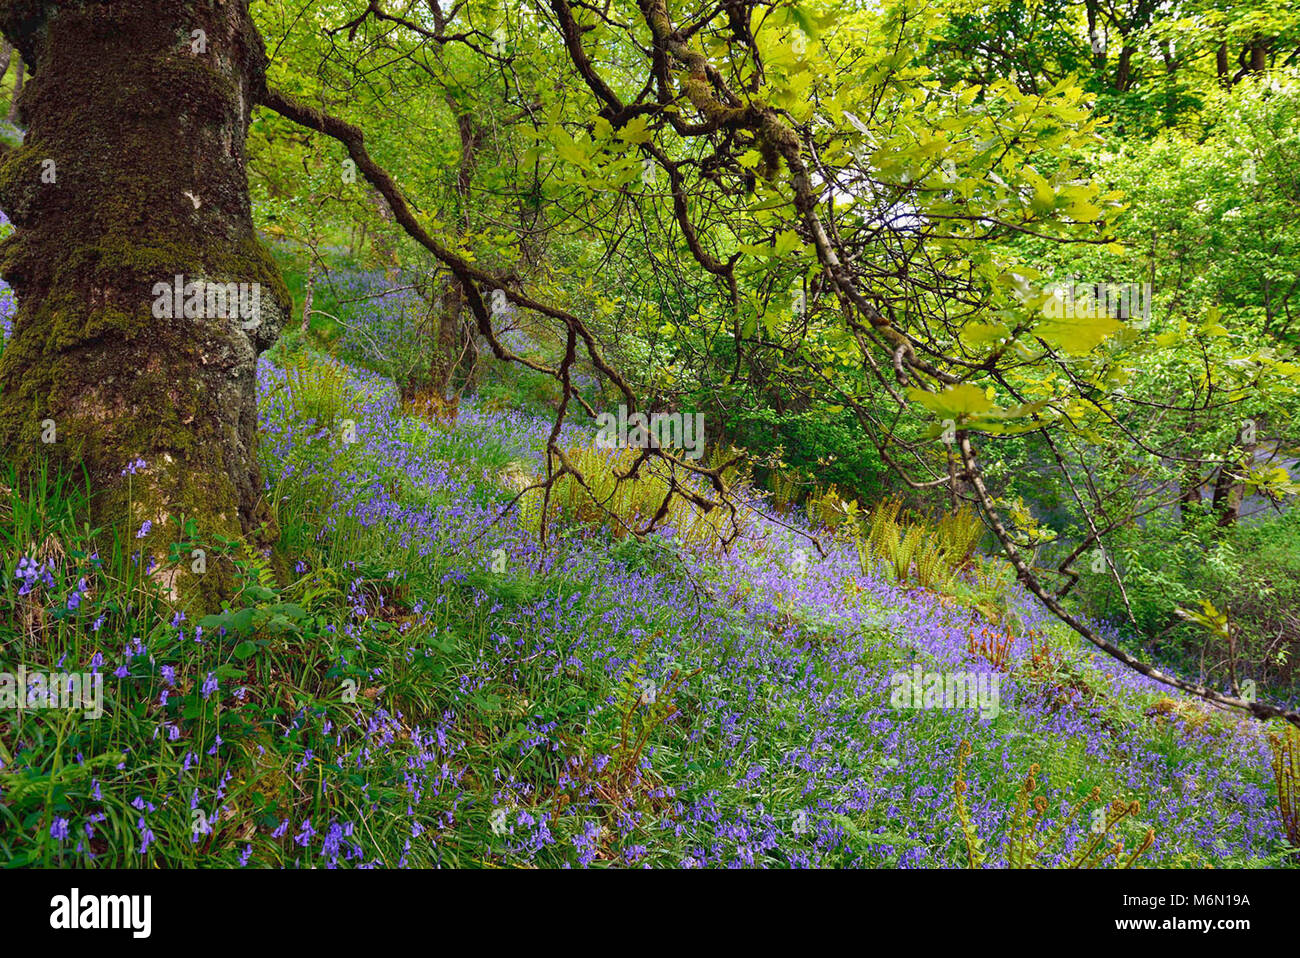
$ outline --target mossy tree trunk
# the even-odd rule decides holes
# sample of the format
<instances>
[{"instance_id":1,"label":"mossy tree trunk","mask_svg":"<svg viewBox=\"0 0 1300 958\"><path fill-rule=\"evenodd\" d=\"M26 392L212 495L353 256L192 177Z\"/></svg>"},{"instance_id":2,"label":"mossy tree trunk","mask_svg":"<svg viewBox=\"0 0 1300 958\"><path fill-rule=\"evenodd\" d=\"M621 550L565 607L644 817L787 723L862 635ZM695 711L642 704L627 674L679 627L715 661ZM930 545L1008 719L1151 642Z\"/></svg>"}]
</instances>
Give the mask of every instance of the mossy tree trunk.
<instances>
[{"instance_id":1,"label":"mossy tree trunk","mask_svg":"<svg viewBox=\"0 0 1300 958\"><path fill-rule=\"evenodd\" d=\"M436 338L433 344L429 373L429 390L440 398L448 398L453 374L462 356L464 335L462 314L463 294L460 284L450 276L440 298Z\"/></svg>"},{"instance_id":2,"label":"mossy tree trunk","mask_svg":"<svg viewBox=\"0 0 1300 958\"><path fill-rule=\"evenodd\" d=\"M23 59L19 56L17 64L14 83L7 118L8 123L17 123L19 116L19 101L24 85L25 65Z\"/></svg>"},{"instance_id":3,"label":"mossy tree trunk","mask_svg":"<svg viewBox=\"0 0 1300 958\"><path fill-rule=\"evenodd\" d=\"M245 166L245 142L252 104L264 84L265 52L245 2L131 0L97 3L0 1L0 28L32 70L20 103L27 139L0 164L0 206L18 228L0 249L0 270L19 300L12 339L0 357L0 449L22 469L48 453L63 467L87 470L94 493L93 514L98 523L130 522L128 537L148 518L154 530L141 543L146 554L164 556L182 517L195 519L201 538L248 533L263 519L262 488L256 457L256 356L273 342L292 307L287 288L253 228ZM210 598L228 576L211 568L195 593ZM243 283L243 312L213 295ZM148 465L132 478L130 503L123 468L139 457ZM164 303L158 285L182 285L182 302Z\"/></svg>"}]
</instances>

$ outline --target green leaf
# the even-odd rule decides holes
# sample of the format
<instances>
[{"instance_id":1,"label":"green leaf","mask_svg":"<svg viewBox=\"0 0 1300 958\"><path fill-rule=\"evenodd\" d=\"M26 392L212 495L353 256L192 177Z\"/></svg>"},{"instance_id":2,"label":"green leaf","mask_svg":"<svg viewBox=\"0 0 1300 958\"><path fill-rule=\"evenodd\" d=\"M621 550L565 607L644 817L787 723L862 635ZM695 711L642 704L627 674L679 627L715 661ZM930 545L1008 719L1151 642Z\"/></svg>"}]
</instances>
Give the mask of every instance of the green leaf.
<instances>
[{"instance_id":1,"label":"green leaf","mask_svg":"<svg viewBox=\"0 0 1300 958\"><path fill-rule=\"evenodd\" d=\"M635 144L644 143L651 139L651 135L647 128L649 119L647 115L643 114L632 118L618 132L618 137L628 143Z\"/></svg>"},{"instance_id":2,"label":"green leaf","mask_svg":"<svg viewBox=\"0 0 1300 958\"><path fill-rule=\"evenodd\" d=\"M1023 177L1033 188L1034 194L1031 206L1036 212L1048 212L1054 207L1056 200L1056 194L1047 180L1031 167L1026 165L1021 171Z\"/></svg>"},{"instance_id":3,"label":"green leaf","mask_svg":"<svg viewBox=\"0 0 1300 958\"><path fill-rule=\"evenodd\" d=\"M1107 338L1125 327L1123 323L1111 316L1079 314L1072 316L1044 318L1035 329L1035 333L1045 341L1071 355L1083 355L1091 351Z\"/></svg>"},{"instance_id":4,"label":"green leaf","mask_svg":"<svg viewBox=\"0 0 1300 958\"><path fill-rule=\"evenodd\" d=\"M802 250L804 244L793 230L786 230L778 234L774 243L774 255L777 257L782 257L796 250Z\"/></svg>"},{"instance_id":5,"label":"green leaf","mask_svg":"<svg viewBox=\"0 0 1300 958\"><path fill-rule=\"evenodd\" d=\"M960 333L960 340L967 346L975 350L979 350L996 345L1003 339L1010 335L1010 329L1001 323L991 324L972 322L965 324Z\"/></svg>"},{"instance_id":6,"label":"green leaf","mask_svg":"<svg viewBox=\"0 0 1300 958\"><path fill-rule=\"evenodd\" d=\"M959 383L937 393L928 392L914 387L908 389L908 396L938 415L947 418L955 418L983 413L994 408L994 404L985 391L969 383Z\"/></svg>"}]
</instances>

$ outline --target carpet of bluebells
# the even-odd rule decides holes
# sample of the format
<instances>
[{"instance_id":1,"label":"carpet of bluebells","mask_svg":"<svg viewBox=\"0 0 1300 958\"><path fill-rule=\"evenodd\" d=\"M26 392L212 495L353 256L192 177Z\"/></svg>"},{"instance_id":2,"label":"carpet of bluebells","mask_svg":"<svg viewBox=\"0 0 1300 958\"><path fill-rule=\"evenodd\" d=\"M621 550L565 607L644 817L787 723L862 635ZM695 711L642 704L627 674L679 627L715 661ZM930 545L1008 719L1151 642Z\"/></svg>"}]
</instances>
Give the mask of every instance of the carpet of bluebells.
<instances>
[{"instance_id":1,"label":"carpet of bluebells","mask_svg":"<svg viewBox=\"0 0 1300 958\"><path fill-rule=\"evenodd\" d=\"M645 546L574 526L542 548L505 507L514 493L505 475L539 470L549 420L464 402L454 426L400 416L392 383L372 372L348 368L343 406L315 419L295 403L285 369L264 358L259 369L263 461L282 546L241 563L251 583L228 613L193 623L178 613L152 626L108 598L105 565L96 554L27 555L9 569L9 607L52 620L28 655L50 667L103 671L109 705L105 719L69 727L32 711L0 740L0 859L126 865L322 866L856 866L953 867L968 861L954 800L960 743L971 743L964 802L992 865L1003 864L1017 793L1034 766L1044 830L1065 826L1039 862L1061 865L1090 839L1088 793L1138 802L1141 811L1118 827L1130 850L1155 831L1140 866L1287 864L1264 730L1219 714L1196 722L1199 704L1153 715L1151 703L1180 697L1082 646L1013 585L1006 598L1023 626L1000 684L1000 711L892 708L891 676L898 671L986 671L994 667L967 647L988 622L958 601L861 573L852 543L832 542L824 559L808 548L801 518L755 519L731 550L697 554L675 544L673 529ZM1081 681L1054 694L1021 668L1032 641L1052 641ZM671 714L621 690L634 679L638 690L658 688ZM592 427L568 423L568 444L592 443Z\"/></svg>"},{"instance_id":2,"label":"carpet of bluebells","mask_svg":"<svg viewBox=\"0 0 1300 958\"><path fill-rule=\"evenodd\" d=\"M971 814L982 838L995 848L1008 825L1014 789L1035 761L1053 806L1063 814L1095 783L1106 793L1141 797L1134 835L1156 829L1148 863L1209 863L1276 852L1281 839L1266 742L1250 723L1159 729L1135 706L1127 718L1112 705L1074 701L1066 707L1004 676L1000 717L985 721L975 710L905 711L890 706L890 675L920 660L928 671L991 669L967 651L969 634L982 626L973 612L931 594L860 575L853 546L843 545L799 575L794 558L807 544L797 533L763 520L730 555L701 559L683 555L678 575L624 568L599 538L541 557L531 537L506 525L484 536L498 513L496 500L477 494L494 476L451 470L446 460L428 459L420 434L442 430L418 421L394 422L390 389L379 379L362 377L358 441L372 463L397 472L415 489L438 489L446 503L433 508L402 500L376 471L339 473L330 488L336 514L376 527L414 555L456 554L486 567L495 548L505 548L511 569L535 568L565 584L530 602L505 606L488 585L471 591L487 637L474 669L458 678L463 696L498 685L575 684L594 671L596 688L608 688L628 668L632 650L648 643L648 676L663 687L672 670L703 670L683 691L687 721L678 740L648 750L642 761L645 791L611 797L593 773L610 755L582 755L583 717L528 714L527 702L511 734L510 760L474 774L492 776L492 807L505 809L508 828L494 853L508 861L585 864L617 857L628 863L742 866L768 863L930 866L949 864L958 841L953 813L954 754L964 738L977 755L969 770ZM454 707L408 742L411 835L436 846L440 830L452 827L462 798L465 743ZM467 408L447 440L472 445L482 437L507 444L512 458L539 460L549 421ZM1163 689L1103 657L1078 653L1109 697L1140 702ZM277 429L273 404L263 413L274 460L289 461L296 435ZM1030 634L1051 630L1050 617L1026 595L1016 597ZM543 793L536 776L520 775L520 760L534 753L555 772ZM1055 853L1061 861L1089 834L1080 828ZM397 718L379 710L367 719L371 733ZM447 810L422 818L415 795ZM362 633L368 620L360 614L344 631ZM571 426L573 443L590 441L590 432ZM1025 655L1028 639L1020 638L1011 659ZM612 707L607 701L588 703L590 712Z\"/></svg>"}]
</instances>

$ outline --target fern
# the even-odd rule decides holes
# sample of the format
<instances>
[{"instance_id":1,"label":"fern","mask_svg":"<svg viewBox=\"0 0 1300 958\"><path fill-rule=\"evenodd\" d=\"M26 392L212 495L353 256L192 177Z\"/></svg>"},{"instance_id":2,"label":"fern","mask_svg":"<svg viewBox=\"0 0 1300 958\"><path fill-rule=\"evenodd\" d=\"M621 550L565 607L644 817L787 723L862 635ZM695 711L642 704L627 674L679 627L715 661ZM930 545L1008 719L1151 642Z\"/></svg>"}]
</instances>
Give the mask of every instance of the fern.
<instances>
[{"instance_id":1,"label":"fern","mask_svg":"<svg viewBox=\"0 0 1300 958\"><path fill-rule=\"evenodd\" d=\"M909 578L911 570L913 557L920 546L925 535L925 530L922 525L918 524L910 527L892 558L897 581L904 582Z\"/></svg>"},{"instance_id":2,"label":"fern","mask_svg":"<svg viewBox=\"0 0 1300 958\"><path fill-rule=\"evenodd\" d=\"M937 591L947 592L951 590L956 576L956 571L943 548L933 537L927 537L926 541L916 557L916 579L922 587Z\"/></svg>"},{"instance_id":3,"label":"fern","mask_svg":"<svg viewBox=\"0 0 1300 958\"><path fill-rule=\"evenodd\" d=\"M1116 798L1110 801L1089 831L1089 837L1068 857L1064 855L1067 831L1076 822L1083 807L1098 800L1102 792L1098 786L1071 807L1064 817L1050 829L1045 828L1049 806L1047 798L1037 793L1039 765L1033 764L1017 791L1010 830L1005 842L1005 864L1012 868L1094 868L1107 867L1130 868L1154 843L1155 831L1149 827L1135 851L1126 856L1123 840L1115 834L1117 826L1137 815L1140 804ZM966 778L966 763L972 751L968 740L963 740L958 749L954 793L954 811L966 845L968 868L980 868L988 859L988 854L972 823L966 801L969 788Z\"/></svg>"},{"instance_id":4,"label":"fern","mask_svg":"<svg viewBox=\"0 0 1300 958\"><path fill-rule=\"evenodd\" d=\"M798 474L791 470L776 469L772 472L769 478L769 488L772 494L772 503L775 508L782 511L786 510L798 500L802 481Z\"/></svg>"},{"instance_id":5,"label":"fern","mask_svg":"<svg viewBox=\"0 0 1300 958\"><path fill-rule=\"evenodd\" d=\"M1281 822L1292 846L1300 847L1300 730L1290 726L1284 726L1280 731L1270 733L1269 738L1272 754L1272 765L1278 797Z\"/></svg>"},{"instance_id":6,"label":"fern","mask_svg":"<svg viewBox=\"0 0 1300 958\"><path fill-rule=\"evenodd\" d=\"M968 562L984 532L984 527L980 518L970 506L966 505L940 517L935 525L938 543L948 557L951 564L957 569L964 567Z\"/></svg>"}]
</instances>

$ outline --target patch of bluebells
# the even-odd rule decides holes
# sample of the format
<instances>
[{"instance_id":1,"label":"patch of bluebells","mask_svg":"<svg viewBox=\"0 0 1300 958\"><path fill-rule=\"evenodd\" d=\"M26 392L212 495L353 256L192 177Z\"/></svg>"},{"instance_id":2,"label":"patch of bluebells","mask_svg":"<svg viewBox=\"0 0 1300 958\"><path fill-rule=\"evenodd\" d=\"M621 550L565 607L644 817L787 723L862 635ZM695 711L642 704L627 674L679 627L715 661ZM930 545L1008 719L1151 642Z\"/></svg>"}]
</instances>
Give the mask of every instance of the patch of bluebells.
<instances>
[{"instance_id":1,"label":"patch of bluebells","mask_svg":"<svg viewBox=\"0 0 1300 958\"><path fill-rule=\"evenodd\" d=\"M510 528L477 549L506 548L513 568L529 564L591 583L586 593L550 594L515 609L503 609L486 593L475 597L489 613L497 669L538 669L553 680L594 668L615 680L630 664L608 648L612 634L650 641L648 661L678 661L692 653L712 677L688 738L725 754L731 789L701 789L689 779L646 791L647 802L616 809L613 834L602 842L592 814L602 805L590 776L607 773L608 754L561 773L557 787L570 798L560 813L515 816L508 854L525 861L556 855L556 835L568 835L566 862L585 866L618 847L625 863L663 862L647 833L684 850L669 863L694 866L862 864L945 865L949 842L956 842L952 795L957 744L967 738L984 759L967 770L972 821L991 848L998 848L1010 825L1010 806L993 798L1004 782L1022 779L1034 751L1082 748L1089 761L1111 768L1120 785L1150 797L1139 818L1157 831L1150 862L1188 854L1211 862L1225 855L1252 856L1277 848L1281 832L1267 789L1269 752L1258 728L1247 722L1218 737L1181 732L1205 757L1194 773L1195 789L1153 749L1149 728L1106 729L1096 707L1057 708L1013 676L1002 675L1002 707L1016 715L1014 727L982 719L975 710L953 710L943 739L918 734L924 716L890 707L890 668L869 664L868 650L887 635L929 671L985 671L992 667L967 654L968 634L981 623L970 610L875 576L862 576L852 547L837 546L805 575L792 575L783 560L802 544L796 532L760 519L755 539L708 563L688 557L684 581L612 566L602 546L579 543L567 553L539 556L529 536ZM391 387L371 374L357 373L356 384L367 405L358 422L361 447L420 487L450 489L450 504L434 511L395 499L387 486L355 473L331 486L338 510L423 555L467 546L496 512L477 505L476 482L428 459L394 427ZM462 404L455 437L471 445L481 435L513 445L512 453L535 461L550 423ZM1169 690L1087 650L1083 658L1118 695ZM519 752L572 753L557 723L526 719ZM1047 828L1060 821L1079 797L1074 782L1041 775L1049 801ZM1029 636L1044 631L1053 620L1018 586L1010 597ZM745 758L775 730L791 740L775 762L760 765ZM815 648L790 620L789 609L809 610L828 630ZM869 820L879 844L851 838L842 820ZM808 810L798 826L789 801L745 796L802 795ZM274 448L294 440L276 429L273 408L264 423ZM373 614L356 581L350 593L358 615ZM713 601L702 604L690 580L709 581ZM469 696L488 678L465 675L461 687ZM638 631L646 620L671 624L649 637ZM1064 858L1084 836L1073 833L1056 857ZM1012 658L1027 656L1029 638L1013 643ZM536 798L513 793L513 803L526 809ZM265 363L259 374L269 384L277 372ZM859 600L846 601L845 582L853 583ZM591 440L569 423L571 441ZM654 763L645 757L637 774L650 774ZM554 637L571 637L562 652Z\"/></svg>"},{"instance_id":2,"label":"patch of bluebells","mask_svg":"<svg viewBox=\"0 0 1300 958\"><path fill-rule=\"evenodd\" d=\"M12 334L14 317L17 307L16 298L11 287L0 281L0 347L9 340Z\"/></svg>"},{"instance_id":3,"label":"patch of bluebells","mask_svg":"<svg viewBox=\"0 0 1300 958\"><path fill-rule=\"evenodd\" d=\"M936 736L935 716L890 708L890 677L895 668L980 672L989 666L967 655L967 635L978 623L972 611L879 577L862 575L852 547L837 545L800 576L783 560L802 544L797 532L763 520L730 554L706 560L686 554L683 576L611 563L606 545L579 536L566 549L541 554L532 538L511 520L478 537L498 515L489 476L468 474L428 455L420 434L439 427L412 420L398 429L393 386L372 373L355 372L359 455L332 445L326 455L305 460L292 454L305 440L287 422L280 370L263 358L257 371L268 489L288 476L311 479L330 507L322 510L322 539L344 519L419 557L505 548L511 568L536 568L557 586L512 605L467 581L464 567L446 570L444 584L466 590L482 616L489 647L456 679L462 703L496 686L504 674L613 689L632 665L629 649L645 649L646 676L663 688L672 669L701 668L679 752L707 752L709 768L676 771L670 781L652 747L628 773L626 792L615 796L607 786L619 765L608 744L590 736L575 744L573 728L598 728L612 701L589 703L586 716L566 721L526 714L509 756L488 767L458 707L416 724L380 698L342 717L304 709L286 718L278 737L285 773L313 796L313 815L300 817L291 809L258 828L258 840L211 844L224 861L247 865L273 842L286 864L369 867L440 862L441 847L465 847L465 830L497 807L511 807L509 831L482 851L516 863L688 867L948 866L960 836L952 813L956 747L965 738L981 760L967 769L971 823L990 849L998 850L1010 827L1011 807L996 796L1021 779L1033 754L1074 751L1091 767L1104 767L1116 786L1145 796L1140 820L1156 830L1146 862L1261 857L1281 847L1282 835L1267 784L1269 752L1259 728L1245 722L1215 736L1192 728L1177 729L1178 746L1198 758L1175 767L1153 746L1149 726L1103 725L1105 716L1085 703L1062 709L1013 675L1002 675L1001 704L1005 713L997 724L971 710L952 710ZM194 647L180 618L168 643L151 640L158 666L138 638L131 640L115 674L163 693L156 735L185 754L175 794L154 796L155 804L198 800L217 808L229 771L215 729L197 741L198 729L179 716L176 689L197 689L205 700L219 692L214 671L185 674L161 650ZM374 621L393 611L375 576L346 569L348 608L328 629L341 671L382 688L390 679L366 659ZM465 402L450 440L504 446L513 457L538 462L549 423ZM1112 662L1089 652L1079 654L1116 696L1166 690ZM398 628L424 627L424 642L407 644L409 661L427 658L445 630L441 597ZM1047 772L1039 777L1047 802L1045 829L1062 821L1079 796L1076 782ZM391 814L398 794L406 837L397 850L368 847L364 819ZM138 854L156 862L170 853L148 824L154 804L137 804ZM1022 590L1009 598L1029 634L1045 630L1051 618ZM440 493L437 506L400 498L391 479ZM23 559L16 578L30 590L54 568ZM547 784L518 779L520 758L555 769ZM239 688L218 708L257 708L257 687ZM68 835L105 811L94 803L67 819ZM570 422L562 442L590 442L591 434ZM1074 830L1058 851L1062 861L1087 837ZM793 609L817 624L817 641L792 616ZM1013 642L1013 660L1028 655L1028 638ZM254 761L276 761L259 741ZM881 648L901 649L902 659L881 656Z\"/></svg>"},{"instance_id":4,"label":"patch of bluebells","mask_svg":"<svg viewBox=\"0 0 1300 958\"><path fill-rule=\"evenodd\" d=\"M32 557L24 556L19 559L15 572L15 578L21 583L18 594L23 596L31 593L39 583L49 589L53 589L55 585L54 575L55 565L53 558L48 559L42 564Z\"/></svg>"}]
</instances>

